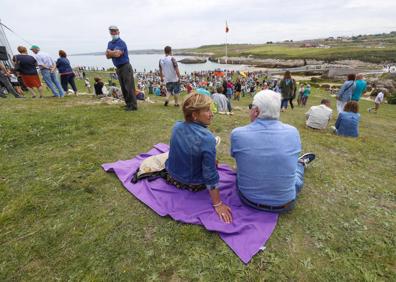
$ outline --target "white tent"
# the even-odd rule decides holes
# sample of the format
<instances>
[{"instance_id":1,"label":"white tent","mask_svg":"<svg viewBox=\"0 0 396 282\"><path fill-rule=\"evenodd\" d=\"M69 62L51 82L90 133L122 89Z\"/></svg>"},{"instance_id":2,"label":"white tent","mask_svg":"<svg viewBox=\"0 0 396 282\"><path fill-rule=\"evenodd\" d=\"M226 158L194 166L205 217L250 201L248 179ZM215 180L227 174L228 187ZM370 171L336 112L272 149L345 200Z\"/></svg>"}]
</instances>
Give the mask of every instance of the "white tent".
<instances>
[{"instance_id":1,"label":"white tent","mask_svg":"<svg viewBox=\"0 0 396 282\"><path fill-rule=\"evenodd\" d=\"M2 62L7 65L12 66L12 59L13 55L12 50L7 38L4 29L0 19L0 46L4 46L6 50L8 59L4 61L4 59Z\"/></svg>"}]
</instances>

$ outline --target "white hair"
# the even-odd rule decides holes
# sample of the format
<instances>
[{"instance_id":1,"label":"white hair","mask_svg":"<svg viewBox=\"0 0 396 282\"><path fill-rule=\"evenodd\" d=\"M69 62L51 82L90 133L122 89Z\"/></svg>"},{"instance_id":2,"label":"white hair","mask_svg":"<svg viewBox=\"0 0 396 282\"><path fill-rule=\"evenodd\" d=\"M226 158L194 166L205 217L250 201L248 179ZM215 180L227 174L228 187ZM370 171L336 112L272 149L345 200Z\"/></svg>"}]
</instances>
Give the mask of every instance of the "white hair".
<instances>
[{"instance_id":1,"label":"white hair","mask_svg":"<svg viewBox=\"0 0 396 282\"><path fill-rule=\"evenodd\" d=\"M279 119L280 115L281 99L280 94L275 92L271 90L262 90L255 95L253 99L253 106L257 107L258 108L260 112L258 116L258 118L263 119Z\"/></svg>"}]
</instances>

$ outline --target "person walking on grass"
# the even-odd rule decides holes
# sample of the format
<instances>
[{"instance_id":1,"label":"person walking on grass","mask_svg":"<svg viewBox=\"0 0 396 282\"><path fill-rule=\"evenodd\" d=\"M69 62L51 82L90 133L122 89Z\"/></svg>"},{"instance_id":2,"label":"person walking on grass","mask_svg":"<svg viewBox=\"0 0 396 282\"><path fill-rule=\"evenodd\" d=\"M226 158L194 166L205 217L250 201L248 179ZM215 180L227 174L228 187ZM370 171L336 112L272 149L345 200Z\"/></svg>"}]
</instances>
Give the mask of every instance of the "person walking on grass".
<instances>
[{"instance_id":1,"label":"person walking on grass","mask_svg":"<svg viewBox=\"0 0 396 282\"><path fill-rule=\"evenodd\" d=\"M302 100L305 88L305 85L302 83L301 83L297 99L298 106L301 106L302 104Z\"/></svg>"},{"instance_id":2,"label":"person walking on grass","mask_svg":"<svg viewBox=\"0 0 396 282\"><path fill-rule=\"evenodd\" d=\"M304 89L304 90L301 102L303 107L305 107L308 99L311 93L311 86L308 84L307 84Z\"/></svg>"},{"instance_id":3,"label":"person walking on grass","mask_svg":"<svg viewBox=\"0 0 396 282\"><path fill-rule=\"evenodd\" d=\"M159 62L159 67L161 82L165 82L167 91L164 106L168 106L169 102L169 97L172 95L174 98L174 106L179 107L178 99L181 90L180 87L180 74L178 66L176 59L172 55L172 50L170 46L166 46L164 49L165 57L161 58Z\"/></svg>"},{"instance_id":4,"label":"person walking on grass","mask_svg":"<svg viewBox=\"0 0 396 282\"><path fill-rule=\"evenodd\" d=\"M235 85L234 84L235 91L234 100L236 100L240 101L240 99L242 87L241 83L239 78L238 78Z\"/></svg>"},{"instance_id":5,"label":"person walking on grass","mask_svg":"<svg viewBox=\"0 0 396 282\"><path fill-rule=\"evenodd\" d=\"M374 110L375 113L377 113L381 103L383 102L384 98L384 94L382 91L378 93L376 97L374 103L375 101L375 107L369 108L368 107L368 112L372 112Z\"/></svg>"},{"instance_id":6,"label":"person walking on grass","mask_svg":"<svg viewBox=\"0 0 396 282\"><path fill-rule=\"evenodd\" d=\"M108 42L108 46L105 53L107 59L112 59L113 64L116 68L116 71L121 88L122 93L126 104L125 111L137 111L137 101L135 93L135 84L134 80L133 69L130 63L129 59L127 46L125 42L119 36L120 32L117 26L110 26L109 30L112 40Z\"/></svg>"},{"instance_id":7,"label":"person walking on grass","mask_svg":"<svg viewBox=\"0 0 396 282\"><path fill-rule=\"evenodd\" d=\"M57 78L56 73L56 64L50 55L41 51L38 45L32 45L30 49L35 54L34 56L37 62L44 81L50 89L53 94L53 97L57 97L61 98L64 97L64 92Z\"/></svg>"},{"instance_id":8,"label":"person walking on grass","mask_svg":"<svg viewBox=\"0 0 396 282\"><path fill-rule=\"evenodd\" d=\"M296 89L296 83L294 79L292 79L290 71L286 71L283 78L280 83L281 94L282 98L281 105L281 112L286 111L289 101L292 109L294 108L292 101L295 97Z\"/></svg>"}]
</instances>

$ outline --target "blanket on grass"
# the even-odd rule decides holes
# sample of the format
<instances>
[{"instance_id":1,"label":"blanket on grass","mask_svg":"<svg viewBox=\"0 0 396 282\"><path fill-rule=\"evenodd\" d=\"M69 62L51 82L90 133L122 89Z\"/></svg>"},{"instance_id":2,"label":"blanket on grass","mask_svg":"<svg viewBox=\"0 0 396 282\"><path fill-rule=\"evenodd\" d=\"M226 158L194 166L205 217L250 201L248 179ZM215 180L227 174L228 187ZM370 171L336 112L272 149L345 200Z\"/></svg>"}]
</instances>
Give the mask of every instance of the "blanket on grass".
<instances>
[{"instance_id":1,"label":"blanket on grass","mask_svg":"<svg viewBox=\"0 0 396 282\"><path fill-rule=\"evenodd\" d=\"M134 184L130 181L140 164L145 158L169 151L169 146L165 144L157 144L149 152L141 154L131 160L119 161L112 163L108 163L101 165L106 172L111 172L115 173L126 189L137 198L152 209L161 216L169 216L178 221L191 224L203 225L203 227L210 231L217 232L225 242L246 265L251 259L264 245L271 235L276 225L278 216L277 214L258 211L241 203L236 188L236 175L228 165L219 165L218 170L220 177L219 187L222 201L231 207L232 211L233 221L230 225L222 222L214 211L211 203L208 191L201 191L196 193L178 189L168 184L161 178L155 180L150 182L145 179Z\"/></svg>"}]
</instances>

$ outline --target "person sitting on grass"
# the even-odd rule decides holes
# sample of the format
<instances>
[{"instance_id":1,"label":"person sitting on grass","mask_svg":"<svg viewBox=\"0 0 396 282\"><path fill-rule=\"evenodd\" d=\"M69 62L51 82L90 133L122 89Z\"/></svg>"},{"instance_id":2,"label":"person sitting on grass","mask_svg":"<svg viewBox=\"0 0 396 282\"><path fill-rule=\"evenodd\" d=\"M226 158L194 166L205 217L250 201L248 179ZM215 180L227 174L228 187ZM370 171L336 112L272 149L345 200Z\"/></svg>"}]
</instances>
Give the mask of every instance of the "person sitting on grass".
<instances>
[{"instance_id":1,"label":"person sitting on grass","mask_svg":"<svg viewBox=\"0 0 396 282\"><path fill-rule=\"evenodd\" d=\"M251 124L234 129L231 134L231 156L236 160L237 170L237 188L242 202L247 205L259 210L280 213L290 211L295 205L296 199L303 186L305 169L310 162L315 159L315 155L310 152L299 157L301 146L300 136L297 128L279 121L281 104L281 96L272 90L263 90L254 96L253 103L249 105Z\"/></svg>"},{"instance_id":2,"label":"person sitting on grass","mask_svg":"<svg viewBox=\"0 0 396 282\"><path fill-rule=\"evenodd\" d=\"M358 102L354 101L348 101L345 106L343 112L339 113L339 115L335 124L332 128L333 132L338 135L350 137L358 137L359 133L359 124L360 120L359 107Z\"/></svg>"},{"instance_id":3,"label":"person sitting on grass","mask_svg":"<svg viewBox=\"0 0 396 282\"><path fill-rule=\"evenodd\" d=\"M307 121L306 122L307 127L315 129L326 129L328 123L332 116L332 110L330 107L330 100L326 99L323 99L320 105L316 106L312 106L309 111L305 113Z\"/></svg>"},{"instance_id":4,"label":"person sitting on grass","mask_svg":"<svg viewBox=\"0 0 396 282\"><path fill-rule=\"evenodd\" d=\"M104 96L103 90L104 84L100 78L99 77L95 77L94 80L95 81L94 86L95 94L96 96L100 96L100 97Z\"/></svg>"},{"instance_id":5,"label":"person sitting on grass","mask_svg":"<svg viewBox=\"0 0 396 282\"><path fill-rule=\"evenodd\" d=\"M231 108L230 103L230 102L227 98L223 93L223 88L222 86L218 86L216 90L218 91L212 95L212 98L217 109L217 113L222 114L230 114L231 112L229 109Z\"/></svg>"},{"instance_id":6,"label":"person sitting on grass","mask_svg":"<svg viewBox=\"0 0 396 282\"><path fill-rule=\"evenodd\" d=\"M109 92L109 96L114 98L117 99L123 100L124 99L122 93L121 89L115 85L117 84L113 82L110 85L108 92Z\"/></svg>"},{"instance_id":7,"label":"person sitting on grass","mask_svg":"<svg viewBox=\"0 0 396 282\"><path fill-rule=\"evenodd\" d=\"M213 114L210 109L212 101L209 96L198 94L191 94L185 101L182 108L185 120L184 122L179 121L174 125L170 141L170 145L169 156L165 164L165 167L167 172L166 179L168 183L173 185L180 189L186 189L195 192L207 189L209 193L214 209L222 221L229 223L232 221L231 208L221 201L218 184L219 184L219 176L216 166L216 139L207 127L211 122L213 118Z\"/></svg>"}]
</instances>

